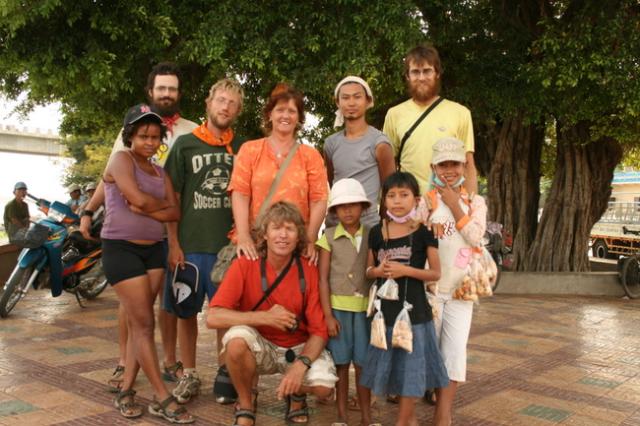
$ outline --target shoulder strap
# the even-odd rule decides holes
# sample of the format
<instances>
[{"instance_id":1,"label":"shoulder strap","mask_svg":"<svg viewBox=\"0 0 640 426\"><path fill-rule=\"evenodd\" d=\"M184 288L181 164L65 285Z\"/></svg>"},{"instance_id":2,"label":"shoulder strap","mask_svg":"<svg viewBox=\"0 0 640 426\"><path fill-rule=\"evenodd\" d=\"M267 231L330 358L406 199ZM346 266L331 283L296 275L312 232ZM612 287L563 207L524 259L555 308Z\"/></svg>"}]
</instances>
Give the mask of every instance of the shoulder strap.
<instances>
[{"instance_id":1,"label":"shoulder strap","mask_svg":"<svg viewBox=\"0 0 640 426\"><path fill-rule=\"evenodd\" d=\"M282 178L300 144L296 142L289 152L283 163L281 164L277 173L271 185L268 193L264 201L259 210L258 217L267 209L270 205L271 200Z\"/></svg>"},{"instance_id":2,"label":"shoulder strap","mask_svg":"<svg viewBox=\"0 0 640 426\"><path fill-rule=\"evenodd\" d=\"M415 130L420 124L444 99L443 97L440 97L430 105L414 123L404 135L401 142L398 154L396 158L396 166L398 171L402 170L400 165L403 148L406 142Z\"/></svg>"},{"instance_id":3,"label":"shoulder strap","mask_svg":"<svg viewBox=\"0 0 640 426\"><path fill-rule=\"evenodd\" d=\"M289 271L293 262L295 256L296 265L298 269L299 286L303 297L303 310L304 312L305 299L306 281L300 257L295 255L277 277L273 284L269 288L266 276L266 258L262 258L260 267L261 269L261 285L264 293L262 297L250 311L255 311L273 292L277 288Z\"/></svg>"}]
</instances>

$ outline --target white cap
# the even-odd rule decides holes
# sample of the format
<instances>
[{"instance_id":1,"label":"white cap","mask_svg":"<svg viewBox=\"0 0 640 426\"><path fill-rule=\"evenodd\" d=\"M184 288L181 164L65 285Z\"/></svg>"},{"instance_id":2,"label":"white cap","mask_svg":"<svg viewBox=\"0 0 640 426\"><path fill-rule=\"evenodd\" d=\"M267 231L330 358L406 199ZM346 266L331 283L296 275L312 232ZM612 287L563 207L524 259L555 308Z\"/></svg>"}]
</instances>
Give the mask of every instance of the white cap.
<instances>
[{"instance_id":1,"label":"white cap","mask_svg":"<svg viewBox=\"0 0 640 426\"><path fill-rule=\"evenodd\" d=\"M368 109L374 106L374 100L372 92L369 86L366 81L359 77L355 76L347 76L338 83L334 91L334 97L337 99L341 87L346 84L352 83L356 83L362 85L366 93L370 100L367 109ZM341 111L338 109L335 113L336 117L334 123L334 128L341 127L344 123L344 117Z\"/></svg>"},{"instance_id":2,"label":"white cap","mask_svg":"<svg viewBox=\"0 0 640 426\"><path fill-rule=\"evenodd\" d=\"M329 202L328 209L340 205L354 203L366 203L369 207L371 204L367 197L364 189L360 182L352 178L345 178L336 182L331 189L329 196Z\"/></svg>"},{"instance_id":3,"label":"white cap","mask_svg":"<svg viewBox=\"0 0 640 426\"><path fill-rule=\"evenodd\" d=\"M81 187L80 186L76 184L73 184L68 187L68 193L71 193L75 191L81 191Z\"/></svg>"},{"instance_id":4,"label":"white cap","mask_svg":"<svg viewBox=\"0 0 640 426\"><path fill-rule=\"evenodd\" d=\"M463 142L460 140L453 137L445 137L440 139L433 145L432 164L436 165L446 161L454 161L464 163L466 162L466 154Z\"/></svg>"},{"instance_id":5,"label":"white cap","mask_svg":"<svg viewBox=\"0 0 640 426\"><path fill-rule=\"evenodd\" d=\"M86 191L92 190L96 190L97 186L94 182L90 182L90 183L86 185L85 190Z\"/></svg>"}]
</instances>

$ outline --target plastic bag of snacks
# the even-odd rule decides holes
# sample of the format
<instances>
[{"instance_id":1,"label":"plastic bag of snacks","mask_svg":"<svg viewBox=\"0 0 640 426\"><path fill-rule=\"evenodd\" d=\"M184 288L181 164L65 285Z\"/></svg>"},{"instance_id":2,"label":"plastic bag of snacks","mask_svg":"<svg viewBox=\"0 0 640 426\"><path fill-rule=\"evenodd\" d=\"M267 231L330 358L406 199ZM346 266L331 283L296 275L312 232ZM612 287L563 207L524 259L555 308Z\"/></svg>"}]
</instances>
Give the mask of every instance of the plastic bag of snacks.
<instances>
[{"instance_id":1,"label":"plastic bag of snacks","mask_svg":"<svg viewBox=\"0 0 640 426\"><path fill-rule=\"evenodd\" d=\"M433 319L439 318L439 312L436 301L436 296L438 292L438 287L436 282L428 282L430 283L425 282L425 291L428 303L431 309Z\"/></svg>"},{"instance_id":2,"label":"plastic bag of snacks","mask_svg":"<svg viewBox=\"0 0 640 426\"><path fill-rule=\"evenodd\" d=\"M412 305L405 301L403 304L403 308L396 318L392 333L392 346L394 347L403 349L408 352L411 353L413 349L413 340L412 327L409 312L412 308Z\"/></svg>"},{"instance_id":3,"label":"plastic bag of snacks","mask_svg":"<svg viewBox=\"0 0 640 426\"><path fill-rule=\"evenodd\" d=\"M369 317L374 314L374 303L376 299L376 295L378 287L377 284L372 284L369 291L367 310L366 316Z\"/></svg>"},{"instance_id":4,"label":"plastic bag of snacks","mask_svg":"<svg viewBox=\"0 0 640 426\"><path fill-rule=\"evenodd\" d=\"M399 300L399 288L397 282L392 278L388 278L379 289L376 295L382 299L389 300Z\"/></svg>"},{"instance_id":5,"label":"plastic bag of snacks","mask_svg":"<svg viewBox=\"0 0 640 426\"><path fill-rule=\"evenodd\" d=\"M453 298L460 300L472 301L477 303L479 297L493 296L492 286L497 278L497 267L491 256L485 248L474 248L472 258L467 268L467 272L464 277L460 285L453 293Z\"/></svg>"},{"instance_id":6,"label":"plastic bag of snacks","mask_svg":"<svg viewBox=\"0 0 640 426\"><path fill-rule=\"evenodd\" d=\"M380 349L387 350L386 333L385 319L380 309L381 301L377 299L374 303L375 308L377 311L372 321L371 326L371 332L370 343L371 345Z\"/></svg>"}]
</instances>

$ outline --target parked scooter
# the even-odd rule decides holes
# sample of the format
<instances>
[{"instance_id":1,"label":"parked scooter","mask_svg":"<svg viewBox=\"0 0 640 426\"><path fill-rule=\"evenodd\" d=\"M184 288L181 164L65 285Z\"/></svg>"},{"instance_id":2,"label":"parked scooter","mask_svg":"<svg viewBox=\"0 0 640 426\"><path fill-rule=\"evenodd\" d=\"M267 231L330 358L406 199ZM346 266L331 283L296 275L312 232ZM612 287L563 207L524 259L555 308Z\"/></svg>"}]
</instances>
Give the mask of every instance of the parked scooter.
<instances>
[{"instance_id":1,"label":"parked scooter","mask_svg":"<svg viewBox=\"0 0 640 426\"><path fill-rule=\"evenodd\" d=\"M31 287L38 289L50 287L52 296L57 297L64 291L74 294L79 304L83 307L80 297L92 299L98 296L107 286L107 281L103 274L101 260L101 246L99 241L91 241L84 239L78 231L70 232L70 226L79 224L79 217L65 204L57 201L51 202L28 195L37 202L39 209L47 216L33 224L18 237L17 244L23 247L14 269L5 285L0 301L0 317L5 318ZM98 234L102 224L101 218L96 218L92 230L92 234Z\"/></svg>"},{"instance_id":2,"label":"parked scooter","mask_svg":"<svg viewBox=\"0 0 640 426\"><path fill-rule=\"evenodd\" d=\"M512 238L503 231L503 225L496 222L488 222L483 240L485 247L492 257L496 264L498 271L498 275L493 290L497 289L501 276L501 271L505 268L509 268L511 264L509 255L511 252Z\"/></svg>"}]
</instances>

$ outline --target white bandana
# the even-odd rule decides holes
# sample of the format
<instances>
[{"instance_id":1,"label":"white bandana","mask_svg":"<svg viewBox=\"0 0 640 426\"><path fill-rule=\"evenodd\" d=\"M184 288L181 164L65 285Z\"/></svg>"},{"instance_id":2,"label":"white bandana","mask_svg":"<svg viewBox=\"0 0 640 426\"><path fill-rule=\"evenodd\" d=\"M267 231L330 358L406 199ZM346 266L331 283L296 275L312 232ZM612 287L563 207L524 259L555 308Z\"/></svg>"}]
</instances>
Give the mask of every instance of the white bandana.
<instances>
[{"instance_id":1,"label":"white bandana","mask_svg":"<svg viewBox=\"0 0 640 426\"><path fill-rule=\"evenodd\" d=\"M347 76L338 83L335 89L334 96L337 100L340 88L344 85L348 83L355 83L359 84L364 87L365 91L367 95L370 99L367 109L368 109L374 106L373 95L371 90L369 86L366 81L359 77L355 76ZM335 113L336 117L334 123L334 127L340 127L344 125L344 117L341 111L338 109Z\"/></svg>"}]
</instances>

